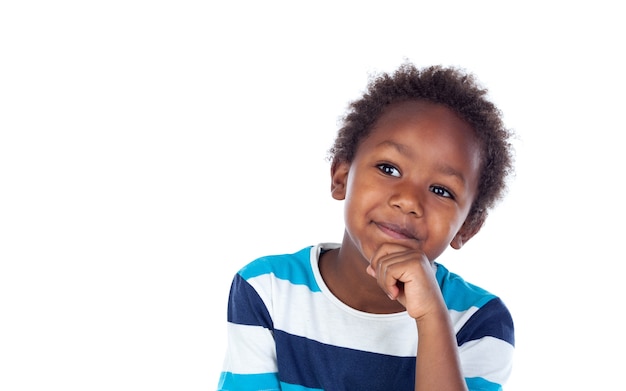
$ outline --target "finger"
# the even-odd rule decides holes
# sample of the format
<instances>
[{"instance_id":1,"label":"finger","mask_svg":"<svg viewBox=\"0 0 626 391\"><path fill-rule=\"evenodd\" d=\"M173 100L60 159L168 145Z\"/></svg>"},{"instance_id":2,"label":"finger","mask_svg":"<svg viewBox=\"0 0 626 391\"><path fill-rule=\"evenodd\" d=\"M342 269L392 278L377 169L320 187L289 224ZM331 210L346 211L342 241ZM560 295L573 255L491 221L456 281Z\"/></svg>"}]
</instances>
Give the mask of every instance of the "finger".
<instances>
[{"instance_id":1,"label":"finger","mask_svg":"<svg viewBox=\"0 0 626 391\"><path fill-rule=\"evenodd\" d=\"M378 270L379 261L391 255L404 252L411 249L394 243L384 243L377 249L370 260L370 263L375 272Z\"/></svg>"},{"instance_id":2,"label":"finger","mask_svg":"<svg viewBox=\"0 0 626 391\"><path fill-rule=\"evenodd\" d=\"M380 263L378 276L378 282L381 287L392 300L396 300L402 292L404 285L403 278L406 267L406 262L399 257L398 258L389 260L385 262Z\"/></svg>"}]
</instances>

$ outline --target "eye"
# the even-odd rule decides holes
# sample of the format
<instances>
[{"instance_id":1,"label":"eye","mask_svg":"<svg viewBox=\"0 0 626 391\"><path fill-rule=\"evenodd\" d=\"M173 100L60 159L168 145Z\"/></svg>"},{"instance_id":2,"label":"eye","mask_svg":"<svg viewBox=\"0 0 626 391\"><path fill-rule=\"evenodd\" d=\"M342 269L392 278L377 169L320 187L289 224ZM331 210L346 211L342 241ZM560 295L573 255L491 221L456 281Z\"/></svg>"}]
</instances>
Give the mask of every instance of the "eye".
<instances>
[{"instance_id":1,"label":"eye","mask_svg":"<svg viewBox=\"0 0 626 391\"><path fill-rule=\"evenodd\" d=\"M430 187L430 191L439 196L447 198L455 199L454 195L444 187L434 185Z\"/></svg>"},{"instance_id":2,"label":"eye","mask_svg":"<svg viewBox=\"0 0 626 391\"><path fill-rule=\"evenodd\" d=\"M400 172L397 168L392 165L385 163L381 163L376 166L380 171L387 175L396 177L400 177Z\"/></svg>"}]
</instances>

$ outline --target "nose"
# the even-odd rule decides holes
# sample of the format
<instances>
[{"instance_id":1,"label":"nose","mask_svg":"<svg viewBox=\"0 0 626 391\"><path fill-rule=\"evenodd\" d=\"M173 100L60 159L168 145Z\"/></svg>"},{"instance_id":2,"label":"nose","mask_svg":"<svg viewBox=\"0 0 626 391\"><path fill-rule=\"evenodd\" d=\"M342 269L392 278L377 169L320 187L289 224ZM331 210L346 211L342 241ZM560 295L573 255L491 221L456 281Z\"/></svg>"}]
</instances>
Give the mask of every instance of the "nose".
<instances>
[{"instance_id":1,"label":"nose","mask_svg":"<svg viewBox=\"0 0 626 391\"><path fill-rule=\"evenodd\" d=\"M392 194L389 200L390 205L405 214L409 214L418 217L423 216L424 212L420 194L418 190L416 190L414 186L395 186L393 190Z\"/></svg>"}]
</instances>

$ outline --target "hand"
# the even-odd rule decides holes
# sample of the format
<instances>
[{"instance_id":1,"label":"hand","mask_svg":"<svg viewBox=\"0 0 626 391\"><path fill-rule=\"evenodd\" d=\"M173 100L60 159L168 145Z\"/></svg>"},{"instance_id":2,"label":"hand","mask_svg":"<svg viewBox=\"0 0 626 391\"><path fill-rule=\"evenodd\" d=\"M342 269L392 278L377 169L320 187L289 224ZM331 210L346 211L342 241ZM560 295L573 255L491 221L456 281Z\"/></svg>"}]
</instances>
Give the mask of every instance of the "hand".
<instances>
[{"instance_id":1,"label":"hand","mask_svg":"<svg viewBox=\"0 0 626 391\"><path fill-rule=\"evenodd\" d=\"M439 310L443 302L440 290L435 277L435 273L431 262L422 251L405 247L397 244L386 243L380 246L373 256L367 269L367 273L376 279L382 290L393 300L397 300L404 306L411 317L418 319L433 311Z\"/></svg>"}]
</instances>

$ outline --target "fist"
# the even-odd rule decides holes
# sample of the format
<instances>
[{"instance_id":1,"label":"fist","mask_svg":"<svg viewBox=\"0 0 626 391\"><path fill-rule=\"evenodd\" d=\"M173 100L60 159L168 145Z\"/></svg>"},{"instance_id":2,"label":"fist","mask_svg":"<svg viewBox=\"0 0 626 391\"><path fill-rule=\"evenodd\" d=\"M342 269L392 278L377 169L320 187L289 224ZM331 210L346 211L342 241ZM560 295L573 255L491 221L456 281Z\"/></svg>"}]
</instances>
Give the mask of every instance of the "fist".
<instances>
[{"instance_id":1,"label":"fist","mask_svg":"<svg viewBox=\"0 0 626 391\"><path fill-rule=\"evenodd\" d=\"M425 315L443 302L440 289L435 278L435 270L432 263L421 250L412 249L396 244L387 243L380 246L374 254L367 269L367 273L375 279L383 291L393 300L397 300L404 306L411 317L417 319Z\"/></svg>"}]
</instances>

